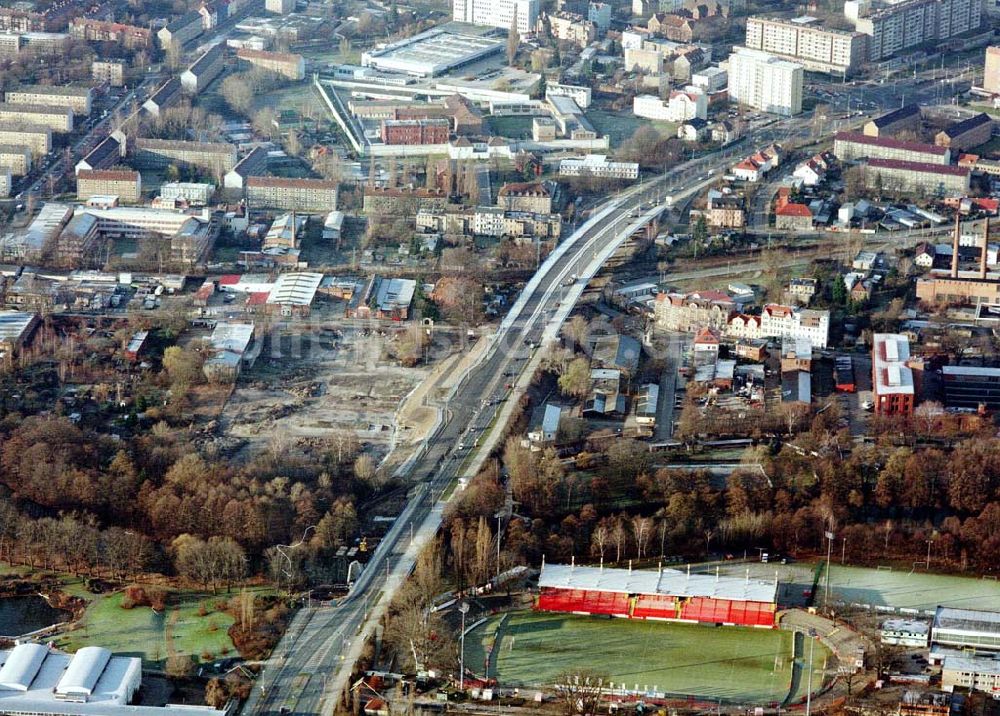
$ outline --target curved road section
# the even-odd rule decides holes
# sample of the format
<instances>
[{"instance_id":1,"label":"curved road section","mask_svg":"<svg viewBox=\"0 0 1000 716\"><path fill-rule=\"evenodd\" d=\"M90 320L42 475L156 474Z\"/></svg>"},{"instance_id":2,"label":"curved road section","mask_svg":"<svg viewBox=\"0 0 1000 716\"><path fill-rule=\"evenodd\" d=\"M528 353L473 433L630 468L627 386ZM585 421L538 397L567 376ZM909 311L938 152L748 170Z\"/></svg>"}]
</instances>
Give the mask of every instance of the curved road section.
<instances>
[{"instance_id":1,"label":"curved road section","mask_svg":"<svg viewBox=\"0 0 1000 716\"><path fill-rule=\"evenodd\" d=\"M410 479L414 485L406 506L353 585L348 596L331 605L302 608L266 664L243 710L243 714L332 714L348 684L352 668L400 584L408 577L422 548L438 533L448 487L460 476L475 469L462 470L469 447L483 438L481 452L487 452L489 438L501 434L501 424L491 437L488 430L507 392L506 385L533 371L532 351L526 346L537 346L554 338L584 288L585 282L627 238L665 210L660 202L669 194L676 201L702 190L724 168L752 147L744 140L673 168L667 173L621 192L599 207L581 227L557 247L530 280L493 337L491 345L477 364L470 367L449 399L440 424L412 465ZM808 130L808 117L773 124L754 137L754 146L784 139Z\"/></svg>"}]
</instances>

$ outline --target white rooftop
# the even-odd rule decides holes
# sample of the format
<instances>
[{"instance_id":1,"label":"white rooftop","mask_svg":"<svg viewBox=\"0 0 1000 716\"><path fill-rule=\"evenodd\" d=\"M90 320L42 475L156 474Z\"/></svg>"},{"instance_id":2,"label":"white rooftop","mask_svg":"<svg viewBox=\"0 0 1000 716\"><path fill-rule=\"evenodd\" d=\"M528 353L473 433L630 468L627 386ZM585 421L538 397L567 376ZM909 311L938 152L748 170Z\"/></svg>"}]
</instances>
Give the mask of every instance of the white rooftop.
<instances>
[{"instance_id":1,"label":"white rooftop","mask_svg":"<svg viewBox=\"0 0 1000 716\"><path fill-rule=\"evenodd\" d=\"M254 324L218 323L212 333L209 341L213 349L224 352L230 352L241 355L245 352L253 336Z\"/></svg>"},{"instance_id":2,"label":"white rooftop","mask_svg":"<svg viewBox=\"0 0 1000 716\"><path fill-rule=\"evenodd\" d=\"M905 365L910 356L908 339L904 336L897 334L888 334L881 333L873 335L873 375L875 383L876 395L899 394L914 394L914 385L912 370Z\"/></svg>"},{"instance_id":3,"label":"white rooftop","mask_svg":"<svg viewBox=\"0 0 1000 716\"><path fill-rule=\"evenodd\" d=\"M36 314L12 310L0 310L0 340L12 341L17 342L31 324Z\"/></svg>"},{"instance_id":4,"label":"white rooftop","mask_svg":"<svg viewBox=\"0 0 1000 716\"><path fill-rule=\"evenodd\" d=\"M685 597L708 597L744 601L777 602L777 582L768 582L746 578L703 574L694 574L674 569L664 569L660 571L619 569L546 564L542 568L539 578L539 588L573 589L612 592L626 592L630 594L658 594Z\"/></svg>"},{"instance_id":5,"label":"white rooftop","mask_svg":"<svg viewBox=\"0 0 1000 716\"><path fill-rule=\"evenodd\" d=\"M950 655L946 655L944 659L943 668L946 671L955 671L982 674L995 674L1000 675L1000 660L992 656Z\"/></svg>"},{"instance_id":6,"label":"white rooftop","mask_svg":"<svg viewBox=\"0 0 1000 716\"><path fill-rule=\"evenodd\" d=\"M286 273L279 276L267 299L267 304L310 306L312 303L323 277L321 273L303 272L297 273Z\"/></svg>"},{"instance_id":7,"label":"white rooftop","mask_svg":"<svg viewBox=\"0 0 1000 716\"><path fill-rule=\"evenodd\" d=\"M884 631L893 631L904 632L914 634L929 634L930 626L927 622L918 620L898 619L889 619L882 623L881 628Z\"/></svg>"},{"instance_id":8,"label":"white rooftop","mask_svg":"<svg viewBox=\"0 0 1000 716\"><path fill-rule=\"evenodd\" d=\"M142 716L224 716L224 712L205 706L133 706L128 703L141 685L141 659L135 657L113 656L110 651L99 647L85 647L73 655L57 651L40 644L22 644L0 652L0 714L38 714L56 716Z\"/></svg>"}]
</instances>

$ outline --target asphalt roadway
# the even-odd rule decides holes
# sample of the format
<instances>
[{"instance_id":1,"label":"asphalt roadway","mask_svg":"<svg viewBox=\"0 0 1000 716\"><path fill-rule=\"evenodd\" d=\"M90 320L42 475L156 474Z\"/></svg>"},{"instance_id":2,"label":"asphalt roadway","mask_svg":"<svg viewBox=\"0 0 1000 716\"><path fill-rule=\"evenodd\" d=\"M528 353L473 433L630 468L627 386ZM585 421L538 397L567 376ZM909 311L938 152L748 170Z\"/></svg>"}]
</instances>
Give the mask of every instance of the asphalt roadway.
<instances>
[{"instance_id":1,"label":"asphalt roadway","mask_svg":"<svg viewBox=\"0 0 1000 716\"><path fill-rule=\"evenodd\" d=\"M441 421L412 465L410 476L413 485L407 505L352 586L349 595L331 605L303 607L272 654L242 711L246 714L331 714L347 683L354 662L380 614L413 567L420 547L439 530L446 489L461 475L468 452L487 433L511 386L524 374L533 351L569 312L563 299L580 291L569 291L576 275L589 275L600 253L603 258L610 243L620 242L622 229L660 213L664 207L658 203L667 195L686 196L700 190L737 159L758 147L809 131L809 117L778 121L755 133L752 145L749 138L672 168L669 172L617 194L592 212L590 218L542 264L494 335L492 345L477 365L471 366L446 404Z\"/></svg>"}]
</instances>

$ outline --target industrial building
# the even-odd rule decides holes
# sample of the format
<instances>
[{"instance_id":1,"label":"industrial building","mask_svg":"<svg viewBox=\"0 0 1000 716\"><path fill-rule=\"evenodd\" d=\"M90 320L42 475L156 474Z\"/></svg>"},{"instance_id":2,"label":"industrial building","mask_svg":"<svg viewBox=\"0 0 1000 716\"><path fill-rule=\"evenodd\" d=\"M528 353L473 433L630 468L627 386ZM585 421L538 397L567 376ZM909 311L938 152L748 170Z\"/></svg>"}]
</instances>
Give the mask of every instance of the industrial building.
<instances>
[{"instance_id":1,"label":"industrial building","mask_svg":"<svg viewBox=\"0 0 1000 716\"><path fill-rule=\"evenodd\" d=\"M658 571L543 564L538 582L540 593L534 606L537 610L633 618L772 628L777 626L777 583L713 574L696 574L674 569L662 569Z\"/></svg>"},{"instance_id":2,"label":"industrial building","mask_svg":"<svg viewBox=\"0 0 1000 716\"><path fill-rule=\"evenodd\" d=\"M62 107L69 107L75 115L87 116L91 113L92 103L92 93L90 88L69 86L28 85L12 90L5 91L5 101L10 104L20 104Z\"/></svg>"},{"instance_id":3,"label":"industrial building","mask_svg":"<svg viewBox=\"0 0 1000 716\"><path fill-rule=\"evenodd\" d=\"M204 53L186 70L180 76L181 85L185 91L194 94L201 92L220 75L225 66L225 45L221 43L215 45Z\"/></svg>"},{"instance_id":4,"label":"industrial building","mask_svg":"<svg viewBox=\"0 0 1000 716\"><path fill-rule=\"evenodd\" d=\"M252 176L245 181L248 207L255 210L271 209L325 214L336 209L338 182L316 179L297 179L274 177Z\"/></svg>"},{"instance_id":5,"label":"industrial building","mask_svg":"<svg viewBox=\"0 0 1000 716\"><path fill-rule=\"evenodd\" d=\"M74 115L72 108L64 107L4 102L0 104L0 121L44 126L55 132L72 132Z\"/></svg>"},{"instance_id":6,"label":"industrial building","mask_svg":"<svg viewBox=\"0 0 1000 716\"><path fill-rule=\"evenodd\" d=\"M397 72L424 77L435 76L502 52L505 46L505 40L493 36L461 33L450 29L435 28L409 38L382 45L362 53L361 65L385 71Z\"/></svg>"},{"instance_id":7,"label":"industrial building","mask_svg":"<svg viewBox=\"0 0 1000 716\"><path fill-rule=\"evenodd\" d=\"M266 300L266 307L268 311L284 316L306 316L310 313L312 304L323 278L323 274L310 272L298 272L296 273L282 273L278 277Z\"/></svg>"},{"instance_id":8,"label":"industrial building","mask_svg":"<svg viewBox=\"0 0 1000 716\"><path fill-rule=\"evenodd\" d=\"M86 716L96 714L103 716L222 716L226 713L206 706L142 706L129 704L140 688L142 679L142 662L138 657L114 656L109 650L99 647L85 647L71 655L38 643L23 643L0 653L0 714L43 714L47 716Z\"/></svg>"},{"instance_id":9,"label":"industrial building","mask_svg":"<svg viewBox=\"0 0 1000 716\"><path fill-rule=\"evenodd\" d=\"M219 322L215 327L208 341L208 350L212 353L203 366L203 372L208 380L215 382L235 382L243 367L251 367L256 355L250 351L254 338L254 324Z\"/></svg>"},{"instance_id":10,"label":"industrial building","mask_svg":"<svg viewBox=\"0 0 1000 716\"><path fill-rule=\"evenodd\" d=\"M802 65L756 50L735 46L728 60L728 93L732 101L766 112L787 116L799 114L802 109L802 101L804 70Z\"/></svg>"},{"instance_id":11,"label":"industrial building","mask_svg":"<svg viewBox=\"0 0 1000 716\"><path fill-rule=\"evenodd\" d=\"M960 237L960 227L957 217L953 236L950 271L946 274L933 272L931 276L918 278L916 282L916 295L919 300L928 303L944 302L957 304L994 306L1000 304L1000 281L990 276L988 270L989 239L990 223L988 219L985 223L983 238L980 244L980 255L979 268L977 272L959 271Z\"/></svg>"},{"instance_id":12,"label":"industrial building","mask_svg":"<svg viewBox=\"0 0 1000 716\"><path fill-rule=\"evenodd\" d=\"M0 310L0 366L7 365L28 342L39 322L39 317L33 313L11 310Z\"/></svg>"},{"instance_id":13,"label":"industrial building","mask_svg":"<svg viewBox=\"0 0 1000 716\"><path fill-rule=\"evenodd\" d=\"M416 281L409 279L391 278L374 275L369 280L362 291L355 291L346 309L346 315L350 318L373 318L400 321L408 319L409 311L416 289Z\"/></svg>"},{"instance_id":14,"label":"industrial building","mask_svg":"<svg viewBox=\"0 0 1000 716\"><path fill-rule=\"evenodd\" d=\"M787 19L758 17L747 17L745 44L748 48L759 50L800 63L806 70L844 75L851 75L863 67L867 59L867 36L862 33L826 28L815 18L806 16Z\"/></svg>"},{"instance_id":15,"label":"industrial building","mask_svg":"<svg viewBox=\"0 0 1000 716\"><path fill-rule=\"evenodd\" d=\"M913 371L907 364L910 358L909 343L907 337L897 334L875 333L872 339L872 378L874 410L875 414L884 416L903 415L912 415L916 396Z\"/></svg>"},{"instance_id":16,"label":"industrial building","mask_svg":"<svg viewBox=\"0 0 1000 716\"><path fill-rule=\"evenodd\" d=\"M932 661L939 647L1000 652L1000 612L939 606L936 610L931 630Z\"/></svg>"}]
</instances>

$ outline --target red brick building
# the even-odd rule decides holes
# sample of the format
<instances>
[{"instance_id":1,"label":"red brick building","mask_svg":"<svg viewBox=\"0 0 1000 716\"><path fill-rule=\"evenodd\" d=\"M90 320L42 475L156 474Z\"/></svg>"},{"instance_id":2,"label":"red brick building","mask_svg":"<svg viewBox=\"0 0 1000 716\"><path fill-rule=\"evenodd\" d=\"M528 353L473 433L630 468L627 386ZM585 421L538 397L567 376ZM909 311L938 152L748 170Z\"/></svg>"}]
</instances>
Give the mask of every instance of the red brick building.
<instances>
[{"instance_id":1,"label":"red brick building","mask_svg":"<svg viewBox=\"0 0 1000 716\"><path fill-rule=\"evenodd\" d=\"M874 412L878 415L912 415L915 403L915 389L913 372L907 363L910 357L908 339L903 335L878 333L873 336L872 361L872 380L874 399Z\"/></svg>"},{"instance_id":2,"label":"red brick building","mask_svg":"<svg viewBox=\"0 0 1000 716\"><path fill-rule=\"evenodd\" d=\"M446 119L441 118L437 119L384 120L381 129L381 136L383 143L391 145L409 145L444 144L448 142L450 131L450 122Z\"/></svg>"}]
</instances>

